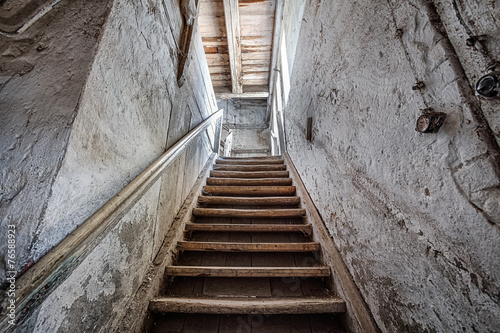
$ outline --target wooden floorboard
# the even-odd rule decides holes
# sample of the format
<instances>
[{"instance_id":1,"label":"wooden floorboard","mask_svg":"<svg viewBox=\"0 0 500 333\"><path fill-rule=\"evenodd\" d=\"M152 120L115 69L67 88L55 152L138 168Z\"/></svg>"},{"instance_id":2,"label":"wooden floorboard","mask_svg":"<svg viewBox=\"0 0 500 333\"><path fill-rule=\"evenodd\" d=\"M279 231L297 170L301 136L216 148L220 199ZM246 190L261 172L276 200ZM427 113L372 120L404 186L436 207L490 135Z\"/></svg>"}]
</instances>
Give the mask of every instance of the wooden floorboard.
<instances>
[{"instance_id":1,"label":"wooden floorboard","mask_svg":"<svg viewBox=\"0 0 500 333\"><path fill-rule=\"evenodd\" d=\"M233 298L229 299L221 298L207 298L159 297L150 301L149 305L149 309L154 312L194 313L217 314L302 314L325 313L344 313L346 309L345 301L337 297L311 298L281 298L277 299L267 298L256 299L242 298Z\"/></svg>"}]
</instances>

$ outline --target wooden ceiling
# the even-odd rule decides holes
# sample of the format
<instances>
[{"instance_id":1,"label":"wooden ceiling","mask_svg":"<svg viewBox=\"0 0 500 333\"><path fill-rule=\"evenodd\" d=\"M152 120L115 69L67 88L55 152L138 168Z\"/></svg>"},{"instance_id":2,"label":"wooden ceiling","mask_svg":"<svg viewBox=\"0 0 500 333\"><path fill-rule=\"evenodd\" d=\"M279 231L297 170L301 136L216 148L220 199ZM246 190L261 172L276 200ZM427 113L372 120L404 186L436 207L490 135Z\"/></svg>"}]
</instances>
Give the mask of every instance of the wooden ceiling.
<instances>
[{"instance_id":1,"label":"wooden ceiling","mask_svg":"<svg viewBox=\"0 0 500 333\"><path fill-rule=\"evenodd\" d=\"M276 0L201 0L199 11L199 26L213 85L219 98L242 97L266 97L268 92L273 39Z\"/></svg>"}]
</instances>

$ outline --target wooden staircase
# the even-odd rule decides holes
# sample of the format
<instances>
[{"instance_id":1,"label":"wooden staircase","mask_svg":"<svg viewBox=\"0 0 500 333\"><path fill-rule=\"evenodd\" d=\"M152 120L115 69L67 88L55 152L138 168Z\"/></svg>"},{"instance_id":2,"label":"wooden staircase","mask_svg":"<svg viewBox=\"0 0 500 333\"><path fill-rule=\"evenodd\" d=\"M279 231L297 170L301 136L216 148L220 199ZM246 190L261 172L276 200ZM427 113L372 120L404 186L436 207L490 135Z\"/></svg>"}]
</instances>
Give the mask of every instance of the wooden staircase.
<instances>
[{"instance_id":1,"label":"wooden staircase","mask_svg":"<svg viewBox=\"0 0 500 333\"><path fill-rule=\"evenodd\" d=\"M320 257L321 245L311 239L313 228L306 220L306 212L301 205L282 157L224 158L218 158L203 189L203 193L198 199L198 207L193 209L193 222L186 224L186 239L178 243L179 257L174 266L167 266L165 273L171 282L163 291L162 295L150 301L149 309L155 314L152 332L344 332L337 315L345 312L346 304L328 288L329 268L322 264Z\"/></svg>"}]
</instances>

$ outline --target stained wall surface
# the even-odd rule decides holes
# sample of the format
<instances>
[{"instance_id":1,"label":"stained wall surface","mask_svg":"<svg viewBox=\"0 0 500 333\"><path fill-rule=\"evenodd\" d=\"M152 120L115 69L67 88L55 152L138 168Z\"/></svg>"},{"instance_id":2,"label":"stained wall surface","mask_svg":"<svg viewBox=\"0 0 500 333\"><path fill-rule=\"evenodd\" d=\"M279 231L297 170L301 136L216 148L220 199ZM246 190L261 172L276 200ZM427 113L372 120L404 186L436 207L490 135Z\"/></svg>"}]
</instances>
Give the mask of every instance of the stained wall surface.
<instances>
[{"instance_id":1,"label":"stained wall surface","mask_svg":"<svg viewBox=\"0 0 500 333\"><path fill-rule=\"evenodd\" d=\"M306 5L294 62L288 101L284 108L287 145L288 151L374 317L382 332L493 332L500 327L500 207L500 194L498 164L498 120L491 108L498 110L498 101L478 102L472 88L488 60L475 49L466 45L463 37L468 34L460 17L475 34L487 36L486 47L491 58L499 58L497 38L500 6L495 2L455 1L325 1L315 0ZM427 107L447 114L446 122L437 134L420 134L415 131L416 120ZM313 117L312 142L305 139L307 117ZM426 85L421 91L411 89L419 80Z\"/></svg>"},{"instance_id":2,"label":"stained wall surface","mask_svg":"<svg viewBox=\"0 0 500 333\"><path fill-rule=\"evenodd\" d=\"M232 139L232 155L241 157L246 156L267 155L270 150L269 133L267 117L267 105L266 100L260 99L236 99L218 100L218 108L225 109L223 125L233 134Z\"/></svg>"},{"instance_id":3,"label":"stained wall surface","mask_svg":"<svg viewBox=\"0 0 500 333\"><path fill-rule=\"evenodd\" d=\"M188 58L181 83L177 81L179 40L183 24L178 0L138 2L129 0L109 2L109 15L105 3L63 1L26 32L26 36L34 36L35 43L26 39L27 59L33 62L33 70L23 75L18 71L1 83L2 113L10 121L2 123L2 154L2 223L15 223L18 231L17 247L21 265L37 261L125 186L183 136L217 109L199 32L195 26ZM212 136L204 133L188 147L104 239L72 273L18 329L28 332L108 332L125 329L123 319L134 295L143 282L150 264L156 255L175 216L212 152ZM3 52L14 52L22 39L21 35L12 39L6 38L9 48L3 46ZM131 324L138 325L145 312L135 314ZM37 50L38 43L47 48Z\"/></svg>"}]
</instances>

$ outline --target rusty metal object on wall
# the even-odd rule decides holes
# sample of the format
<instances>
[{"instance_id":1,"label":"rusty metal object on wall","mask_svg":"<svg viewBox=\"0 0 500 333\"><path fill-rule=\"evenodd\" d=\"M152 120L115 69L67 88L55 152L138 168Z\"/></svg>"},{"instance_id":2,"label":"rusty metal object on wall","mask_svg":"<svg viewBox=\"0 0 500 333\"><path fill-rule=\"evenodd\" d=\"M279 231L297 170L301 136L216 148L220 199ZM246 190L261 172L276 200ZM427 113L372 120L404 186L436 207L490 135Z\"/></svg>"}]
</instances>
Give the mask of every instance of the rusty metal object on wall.
<instances>
[{"instance_id":1,"label":"rusty metal object on wall","mask_svg":"<svg viewBox=\"0 0 500 333\"><path fill-rule=\"evenodd\" d=\"M446 118L446 113L440 112L435 112L430 108L428 109L424 109L422 114L417 120L416 126L416 130L421 133L437 133L444 122Z\"/></svg>"},{"instance_id":2,"label":"rusty metal object on wall","mask_svg":"<svg viewBox=\"0 0 500 333\"><path fill-rule=\"evenodd\" d=\"M500 99L500 71L496 69L500 66L499 62L494 61L489 64L486 69L486 74L479 79L476 84L475 91L476 89L476 95L482 97L486 99Z\"/></svg>"}]
</instances>

